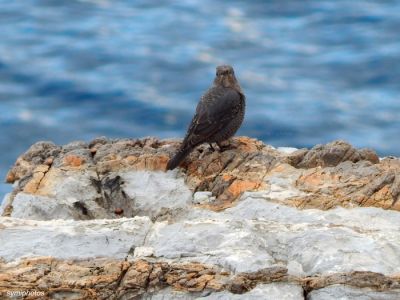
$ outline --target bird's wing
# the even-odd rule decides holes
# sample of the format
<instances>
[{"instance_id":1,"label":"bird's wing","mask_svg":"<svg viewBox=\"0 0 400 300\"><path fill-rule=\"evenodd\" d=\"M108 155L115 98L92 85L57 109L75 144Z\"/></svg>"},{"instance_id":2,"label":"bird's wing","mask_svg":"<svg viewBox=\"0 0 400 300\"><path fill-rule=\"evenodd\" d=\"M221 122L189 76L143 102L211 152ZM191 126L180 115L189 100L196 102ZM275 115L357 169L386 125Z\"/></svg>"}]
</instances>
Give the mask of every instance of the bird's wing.
<instances>
[{"instance_id":1,"label":"bird's wing","mask_svg":"<svg viewBox=\"0 0 400 300\"><path fill-rule=\"evenodd\" d=\"M189 127L188 132L184 140L184 144L194 146L207 141L207 140L229 124L237 115L240 109L242 99L242 95L233 89L211 88L202 98L196 110L196 113Z\"/></svg>"}]
</instances>

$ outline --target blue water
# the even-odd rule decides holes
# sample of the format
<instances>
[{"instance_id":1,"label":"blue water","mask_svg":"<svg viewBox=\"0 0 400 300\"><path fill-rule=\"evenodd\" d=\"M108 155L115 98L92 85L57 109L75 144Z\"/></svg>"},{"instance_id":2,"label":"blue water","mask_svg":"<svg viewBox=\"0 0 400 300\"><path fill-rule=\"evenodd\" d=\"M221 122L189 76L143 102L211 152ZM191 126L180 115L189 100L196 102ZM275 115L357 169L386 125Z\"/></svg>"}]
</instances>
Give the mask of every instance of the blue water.
<instances>
[{"instance_id":1,"label":"blue water","mask_svg":"<svg viewBox=\"0 0 400 300\"><path fill-rule=\"evenodd\" d=\"M228 63L233 65L248 99L246 120L239 134L255 137L275 146L309 147L336 139L344 139L359 147L372 147L381 155L400 155L400 98L400 1L297 1L224 1L202 0L178 1L113 1L109 0L65 1L18 1L0 0L0 178L4 176L17 157L36 141L49 140L62 144L75 140L89 140L97 136L128 137L158 136L162 138L183 136L199 97L212 81L217 63ZM11 187L2 184L0 194L7 192Z\"/></svg>"}]
</instances>

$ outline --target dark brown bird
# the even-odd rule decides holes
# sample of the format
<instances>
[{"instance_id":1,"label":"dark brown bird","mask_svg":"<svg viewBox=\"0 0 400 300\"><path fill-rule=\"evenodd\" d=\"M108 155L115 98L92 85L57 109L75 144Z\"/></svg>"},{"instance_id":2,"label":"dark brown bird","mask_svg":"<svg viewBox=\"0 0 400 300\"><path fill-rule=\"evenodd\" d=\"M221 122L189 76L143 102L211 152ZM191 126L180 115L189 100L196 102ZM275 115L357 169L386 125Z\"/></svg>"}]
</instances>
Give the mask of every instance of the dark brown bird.
<instances>
[{"instance_id":1,"label":"dark brown bird","mask_svg":"<svg viewBox=\"0 0 400 300\"><path fill-rule=\"evenodd\" d=\"M235 76L233 68L228 65L223 65L216 68L216 76L213 84L201 98L197 106L195 114L190 124L186 135L178 152L167 164L167 170L171 170L177 167L192 150L197 146L203 143L209 143L213 150L212 143L217 143L221 150L220 142L227 140L234 135L241 125L244 118L245 108L245 97Z\"/></svg>"}]
</instances>

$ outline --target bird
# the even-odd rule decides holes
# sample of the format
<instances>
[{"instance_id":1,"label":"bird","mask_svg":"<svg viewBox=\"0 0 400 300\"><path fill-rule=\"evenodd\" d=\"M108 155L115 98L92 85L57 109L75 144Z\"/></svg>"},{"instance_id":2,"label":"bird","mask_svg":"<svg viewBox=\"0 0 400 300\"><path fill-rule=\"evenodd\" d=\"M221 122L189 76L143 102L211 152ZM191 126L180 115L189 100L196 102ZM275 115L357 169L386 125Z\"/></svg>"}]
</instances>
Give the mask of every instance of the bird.
<instances>
[{"instance_id":1,"label":"bird","mask_svg":"<svg viewBox=\"0 0 400 300\"><path fill-rule=\"evenodd\" d=\"M240 127L244 119L246 102L245 96L235 75L233 67L229 65L221 65L216 67L216 75L212 85L201 97L182 143L178 151L169 161L166 168L168 170L173 170L182 162L191 151L201 144L206 143L210 145L211 150L215 150L211 143L216 143L222 152L223 148L220 143L233 136Z\"/></svg>"}]
</instances>

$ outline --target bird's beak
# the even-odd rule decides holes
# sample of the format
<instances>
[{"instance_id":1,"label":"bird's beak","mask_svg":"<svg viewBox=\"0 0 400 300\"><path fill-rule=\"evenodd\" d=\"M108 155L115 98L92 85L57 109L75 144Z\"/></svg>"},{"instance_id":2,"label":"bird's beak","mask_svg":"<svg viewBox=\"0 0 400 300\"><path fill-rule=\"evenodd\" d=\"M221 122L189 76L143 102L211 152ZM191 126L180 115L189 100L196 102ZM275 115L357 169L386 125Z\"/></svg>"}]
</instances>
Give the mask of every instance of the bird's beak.
<instances>
[{"instance_id":1,"label":"bird's beak","mask_svg":"<svg viewBox=\"0 0 400 300\"><path fill-rule=\"evenodd\" d=\"M234 81L233 77L230 75L221 75L223 76L222 78L222 82L224 87L228 87L232 86L232 85Z\"/></svg>"}]
</instances>

